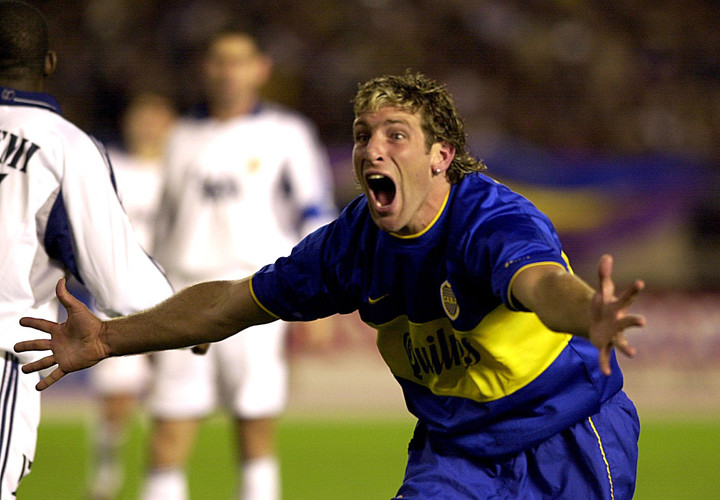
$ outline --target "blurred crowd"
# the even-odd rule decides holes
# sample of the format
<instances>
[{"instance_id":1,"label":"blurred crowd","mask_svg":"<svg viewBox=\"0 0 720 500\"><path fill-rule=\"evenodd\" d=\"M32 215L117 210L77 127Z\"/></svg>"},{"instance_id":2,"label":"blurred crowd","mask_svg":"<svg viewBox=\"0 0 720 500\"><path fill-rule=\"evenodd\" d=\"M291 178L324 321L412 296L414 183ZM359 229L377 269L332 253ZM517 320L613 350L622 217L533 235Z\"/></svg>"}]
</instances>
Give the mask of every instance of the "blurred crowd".
<instances>
[{"instance_id":1,"label":"blurred crowd","mask_svg":"<svg viewBox=\"0 0 720 500\"><path fill-rule=\"evenodd\" d=\"M619 3L588 0L360 0L303 2L295 0L50 0L35 2L52 19L53 39L62 59L52 85L68 117L107 141L117 133L117 118L124 103L138 90L159 90L171 96L182 109L195 104L202 92L197 88L196 67L198 48L207 35L231 20L240 21L260 34L276 60L275 78L268 90L269 96L312 117L328 145L345 144L350 138L351 98L359 82L383 73L402 72L407 68L446 81L466 119L469 135L480 146L501 136L513 136L545 147L629 153L670 153L710 162L720 157L720 36L720 3L710 0L625 0Z\"/></svg>"}]
</instances>

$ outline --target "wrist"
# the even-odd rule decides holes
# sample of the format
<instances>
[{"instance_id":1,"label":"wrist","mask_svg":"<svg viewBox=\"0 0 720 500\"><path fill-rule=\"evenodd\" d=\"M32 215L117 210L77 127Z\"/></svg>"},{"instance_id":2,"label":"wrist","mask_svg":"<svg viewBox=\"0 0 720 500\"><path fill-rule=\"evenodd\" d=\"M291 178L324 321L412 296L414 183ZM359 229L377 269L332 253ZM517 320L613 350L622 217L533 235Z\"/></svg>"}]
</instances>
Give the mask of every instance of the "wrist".
<instances>
[{"instance_id":1,"label":"wrist","mask_svg":"<svg viewBox=\"0 0 720 500\"><path fill-rule=\"evenodd\" d=\"M112 345L112 339L113 337L110 332L110 324L113 320L107 320L102 322L101 320L98 331L98 341L96 346L98 358L98 362L109 357L120 355Z\"/></svg>"}]
</instances>

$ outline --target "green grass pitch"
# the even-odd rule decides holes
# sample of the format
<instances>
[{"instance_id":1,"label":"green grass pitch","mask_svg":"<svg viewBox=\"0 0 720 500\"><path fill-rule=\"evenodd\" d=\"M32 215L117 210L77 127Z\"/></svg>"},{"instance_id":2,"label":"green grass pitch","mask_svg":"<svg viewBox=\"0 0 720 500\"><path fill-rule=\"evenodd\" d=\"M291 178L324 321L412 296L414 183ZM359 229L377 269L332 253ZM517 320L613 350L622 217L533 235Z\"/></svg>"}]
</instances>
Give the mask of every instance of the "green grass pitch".
<instances>
[{"instance_id":1,"label":"green grass pitch","mask_svg":"<svg viewBox=\"0 0 720 500\"><path fill-rule=\"evenodd\" d=\"M402 480L407 444L412 432L413 423L410 419L380 418L342 420L287 417L281 421L278 440L282 464L284 500L316 500L342 498L362 500L390 499ZM717 420L678 419L646 419L643 423L636 500L720 498L720 482L717 478L717 456L720 445L720 415ZM81 419L47 418L41 425L36 459L31 475L23 481L18 494L19 500L79 500L84 498L90 441L89 425ZM214 417L203 426L189 469L192 499L232 499L234 468L229 428L225 420ZM128 479L120 498L126 500L137 498L144 460L144 426L138 421L131 430L125 453Z\"/></svg>"}]
</instances>

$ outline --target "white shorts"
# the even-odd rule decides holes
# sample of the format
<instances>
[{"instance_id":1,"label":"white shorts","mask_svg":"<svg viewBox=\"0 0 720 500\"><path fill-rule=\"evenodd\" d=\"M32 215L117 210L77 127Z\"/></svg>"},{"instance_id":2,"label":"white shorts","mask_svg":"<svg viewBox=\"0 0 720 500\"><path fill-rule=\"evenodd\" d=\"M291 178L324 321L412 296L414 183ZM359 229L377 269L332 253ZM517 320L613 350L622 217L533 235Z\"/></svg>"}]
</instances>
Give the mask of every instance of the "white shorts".
<instances>
[{"instance_id":1,"label":"white shorts","mask_svg":"<svg viewBox=\"0 0 720 500\"><path fill-rule=\"evenodd\" d=\"M236 417L248 419L276 416L283 411L287 403L288 375L285 348L287 324L280 321L250 328L212 345L205 355L195 355L188 349L158 352L153 354L155 376L148 399L148 407L155 418L194 418L206 416L219 406L223 406Z\"/></svg>"},{"instance_id":2,"label":"white shorts","mask_svg":"<svg viewBox=\"0 0 720 500\"><path fill-rule=\"evenodd\" d=\"M14 498L21 479L29 473L34 457L37 440L37 432L40 419L40 393L34 389L40 378L37 373L29 374L22 373L18 360L12 353L1 351L3 370L0 388L0 423L2 427L0 431L0 498Z\"/></svg>"},{"instance_id":3,"label":"white shorts","mask_svg":"<svg viewBox=\"0 0 720 500\"><path fill-rule=\"evenodd\" d=\"M131 394L137 396L141 395L149 384L151 372L150 359L148 355L132 355L134 356L111 357L100 362L89 370L89 383L93 390L102 396L108 396L122 394Z\"/></svg>"}]
</instances>

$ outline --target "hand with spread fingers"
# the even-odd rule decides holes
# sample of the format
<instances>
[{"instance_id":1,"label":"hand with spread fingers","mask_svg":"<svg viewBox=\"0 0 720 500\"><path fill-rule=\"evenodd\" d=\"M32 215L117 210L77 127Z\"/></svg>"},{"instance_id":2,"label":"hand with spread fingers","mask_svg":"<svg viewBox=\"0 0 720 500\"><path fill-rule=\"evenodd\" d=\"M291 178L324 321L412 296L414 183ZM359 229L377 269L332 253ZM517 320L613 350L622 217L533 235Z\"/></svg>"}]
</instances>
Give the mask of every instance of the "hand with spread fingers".
<instances>
[{"instance_id":1,"label":"hand with spread fingers","mask_svg":"<svg viewBox=\"0 0 720 500\"><path fill-rule=\"evenodd\" d=\"M50 334L51 339L38 339L20 342L15 345L15 352L40 351L51 351L50 355L22 366L23 373L31 373L46 369L56 364L57 368L36 385L37 390L43 390L61 379L65 374L93 366L107 356L107 350L100 340L100 334L103 324L84 304L69 293L66 288L64 277L57 283L56 292L59 301L67 310L68 316L66 322L58 323L42 319L25 317L19 321L22 326L33 328Z\"/></svg>"},{"instance_id":2,"label":"hand with spread fingers","mask_svg":"<svg viewBox=\"0 0 720 500\"><path fill-rule=\"evenodd\" d=\"M599 361L602 372L607 375L611 374L610 361L613 346L629 357L633 357L635 353L635 347L631 346L624 333L625 329L632 327L641 327L645 325L645 318L641 315L627 313L628 308L644 287L644 281L637 280L618 297L615 296L615 285L611 277L613 262L612 257L608 255L602 255L598 267L598 288L591 302L591 322L589 336L592 343L600 350Z\"/></svg>"}]
</instances>

